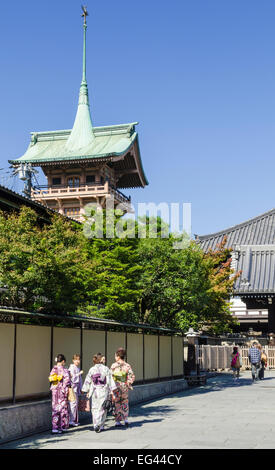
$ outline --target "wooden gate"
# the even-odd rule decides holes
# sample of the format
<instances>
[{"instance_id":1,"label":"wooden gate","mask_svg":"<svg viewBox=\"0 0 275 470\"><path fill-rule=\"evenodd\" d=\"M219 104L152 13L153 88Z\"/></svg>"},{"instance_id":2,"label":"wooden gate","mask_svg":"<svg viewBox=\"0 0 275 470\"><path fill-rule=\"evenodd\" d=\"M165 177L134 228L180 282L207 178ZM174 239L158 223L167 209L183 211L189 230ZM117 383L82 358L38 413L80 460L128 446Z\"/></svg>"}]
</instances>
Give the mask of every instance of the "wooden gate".
<instances>
[{"instance_id":1,"label":"wooden gate","mask_svg":"<svg viewBox=\"0 0 275 470\"><path fill-rule=\"evenodd\" d=\"M201 370L225 370L231 368L231 355L233 351L234 344L229 346L227 345L218 346L214 345L204 345L196 346L197 350L197 359ZM266 353L267 357L267 369L275 369L275 346L264 346L262 350ZM251 369L251 367L248 356L249 350L249 346L238 346L238 349L241 355L242 359L242 370Z\"/></svg>"}]
</instances>

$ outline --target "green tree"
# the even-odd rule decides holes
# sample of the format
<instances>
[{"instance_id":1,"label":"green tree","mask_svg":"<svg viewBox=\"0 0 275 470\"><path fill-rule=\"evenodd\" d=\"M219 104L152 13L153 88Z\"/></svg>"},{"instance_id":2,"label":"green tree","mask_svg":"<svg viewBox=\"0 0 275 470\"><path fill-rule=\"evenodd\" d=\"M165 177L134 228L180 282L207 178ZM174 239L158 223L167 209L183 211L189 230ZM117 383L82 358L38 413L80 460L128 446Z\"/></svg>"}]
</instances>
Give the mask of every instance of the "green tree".
<instances>
[{"instance_id":1,"label":"green tree","mask_svg":"<svg viewBox=\"0 0 275 470\"><path fill-rule=\"evenodd\" d=\"M205 305L204 314L204 328L219 334L227 331L231 331L234 326L238 324L237 320L232 315L230 311L230 297L233 293L234 283L236 279L240 276L241 271L235 272L231 267L231 254L232 248L228 247L226 248L227 237L225 235L222 242L218 244L214 250L210 249L204 255L204 262L206 263L209 270L209 278L211 287L208 292L209 302Z\"/></svg>"},{"instance_id":2,"label":"green tree","mask_svg":"<svg viewBox=\"0 0 275 470\"><path fill-rule=\"evenodd\" d=\"M168 327L178 327L186 329L190 326L196 326L198 317L198 313L202 305L206 300L206 292L208 285L208 273L206 267L203 262L202 254L196 245L192 243L184 249L175 249L173 244L179 241L172 236L168 238L144 239L140 240L139 251L140 258L143 269L139 282L142 287L142 294L140 298L140 321L157 324Z\"/></svg>"},{"instance_id":3,"label":"green tree","mask_svg":"<svg viewBox=\"0 0 275 470\"><path fill-rule=\"evenodd\" d=\"M232 292L235 276L230 268L230 249L225 249L225 241L215 250L205 254L194 241L188 242L185 236L179 238L168 232L168 226L159 218L141 217L138 222L134 221L126 234L125 230L127 223L119 214L113 214L115 223L120 225L120 235L109 239L106 234L106 213L103 212L104 226L101 238L87 238L87 234L77 224L53 214L50 225L39 226L36 213L29 208L23 207L19 214L6 214L0 211L0 300L3 305L17 306L32 310L41 309L45 311L58 314L71 313L88 314L128 322L138 322L177 328L187 330L190 326L220 332L230 328L232 321L228 300Z\"/></svg>"},{"instance_id":4,"label":"green tree","mask_svg":"<svg viewBox=\"0 0 275 470\"><path fill-rule=\"evenodd\" d=\"M130 322L136 322L138 318L137 313L137 300L140 295L140 288L138 284L141 268L138 262L138 254L137 252L138 240L135 236L136 225L134 224L132 228L133 232L133 237L127 237L121 238L117 237L109 238L106 235L106 211L102 211L104 219L103 224L102 238L92 238L87 240L86 249L89 259L93 261L93 271L87 286L87 294L89 301L78 309L79 313L89 313L94 316L103 317L116 320ZM113 214L115 226L118 222L123 230L127 221L122 221L120 215Z\"/></svg>"},{"instance_id":5,"label":"green tree","mask_svg":"<svg viewBox=\"0 0 275 470\"><path fill-rule=\"evenodd\" d=\"M91 260L88 260L84 249L85 243L85 238L81 232L72 228L71 223L57 215L52 216L51 224L39 227L35 211L23 206L19 214L6 214L0 211L0 283L2 287L0 295L1 303L5 305L21 307L35 310L40 308L52 313L63 313L74 312L79 304L85 300L87 279L88 281L92 268Z\"/></svg>"},{"instance_id":6,"label":"green tree","mask_svg":"<svg viewBox=\"0 0 275 470\"><path fill-rule=\"evenodd\" d=\"M186 330L190 327L204 329L217 333L224 331L230 331L234 323L229 307L229 299L232 292L235 276L230 268L230 250L224 248L224 243L214 252L205 254L193 240L181 249L174 249L180 246L180 240L171 233L168 238L160 238L160 230L156 239L141 239L138 248L142 269L139 281L142 294L139 300L139 307L140 321L157 324L169 327L178 327ZM186 242L186 237L182 240Z\"/></svg>"}]
</instances>

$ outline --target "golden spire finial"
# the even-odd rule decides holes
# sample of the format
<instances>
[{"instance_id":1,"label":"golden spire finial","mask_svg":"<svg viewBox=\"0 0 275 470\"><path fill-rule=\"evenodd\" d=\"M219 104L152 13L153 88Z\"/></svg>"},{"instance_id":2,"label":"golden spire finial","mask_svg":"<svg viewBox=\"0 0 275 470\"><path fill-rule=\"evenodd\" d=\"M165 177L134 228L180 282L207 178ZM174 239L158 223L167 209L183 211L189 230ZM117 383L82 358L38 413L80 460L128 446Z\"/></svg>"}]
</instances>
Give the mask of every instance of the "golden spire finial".
<instances>
[{"instance_id":1,"label":"golden spire finial","mask_svg":"<svg viewBox=\"0 0 275 470\"><path fill-rule=\"evenodd\" d=\"M83 9L83 14L80 16L84 17L84 25L86 25L86 18L88 15L87 7L82 5L81 4L82 11Z\"/></svg>"}]
</instances>

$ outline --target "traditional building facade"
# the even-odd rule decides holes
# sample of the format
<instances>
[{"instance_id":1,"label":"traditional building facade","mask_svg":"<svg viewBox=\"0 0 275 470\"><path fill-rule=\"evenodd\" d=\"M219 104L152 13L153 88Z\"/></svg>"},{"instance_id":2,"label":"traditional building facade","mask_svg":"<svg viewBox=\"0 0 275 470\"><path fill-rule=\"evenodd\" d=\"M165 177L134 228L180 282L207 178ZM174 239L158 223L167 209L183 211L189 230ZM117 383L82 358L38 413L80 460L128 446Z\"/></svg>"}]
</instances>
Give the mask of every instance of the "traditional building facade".
<instances>
[{"instance_id":1,"label":"traditional building facade","mask_svg":"<svg viewBox=\"0 0 275 470\"><path fill-rule=\"evenodd\" d=\"M240 277L235 281L234 290L233 304L231 308L232 314L237 317L240 324L239 331L245 331L250 328L270 334L275 333L275 208L256 217L222 231L207 235L199 236L196 239L205 252L214 248L221 242L226 235L227 239L226 246L232 248L232 267L236 272L241 271Z\"/></svg>"},{"instance_id":2,"label":"traditional building facade","mask_svg":"<svg viewBox=\"0 0 275 470\"><path fill-rule=\"evenodd\" d=\"M145 187L148 183L142 165L136 128L137 122L101 127L93 127L90 111L86 73L86 16L84 16L83 63L83 72L79 95L78 107L73 127L73 129L31 133L31 141L25 154L17 159L8 161L15 167L29 163L33 167L41 167L47 179L47 186L35 186L31 191L31 198L60 213L71 217L77 220L83 220L86 203L98 203L102 207L106 207L107 199L112 200L115 208L119 203L125 212L130 210L130 198L123 194L119 189Z\"/></svg>"}]
</instances>

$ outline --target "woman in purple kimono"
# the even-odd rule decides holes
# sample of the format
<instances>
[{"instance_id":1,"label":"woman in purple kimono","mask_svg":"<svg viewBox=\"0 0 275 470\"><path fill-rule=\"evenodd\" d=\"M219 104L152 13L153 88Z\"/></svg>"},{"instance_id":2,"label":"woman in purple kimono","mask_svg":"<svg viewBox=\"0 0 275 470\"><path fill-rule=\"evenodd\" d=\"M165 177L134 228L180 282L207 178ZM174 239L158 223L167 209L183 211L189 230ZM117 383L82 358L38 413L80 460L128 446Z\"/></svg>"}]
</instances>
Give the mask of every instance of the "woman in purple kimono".
<instances>
[{"instance_id":1,"label":"woman in purple kimono","mask_svg":"<svg viewBox=\"0 0 275 470\"><path fill-rule=\"evenodd\" d=\"M50 373L49 380L51 384L50 388L52 393L52 433L61 433L69 429L69 413L68 398L69 388L71 385L70 372L64 367L66 360L63 354L59 354L55 360L57 363L53 368Z\"/></svg>"},{"instance_id":2,"label":"woman in purple kimono","mask_svg":"<svg viewBox=\"0 0 275 470\"><path fill-rule=\"evenodd\" d=\"M78 408L79 396L81 393L82 384L82 380L81 376L84 372L79 368L80 362L80 355L75 354L72 359L73 363L70 365L69 370L71 378L71 385L76 397L76 401L69 401L70 420L69 424L74 427L79 425L78 420L79 419L78 412Z\"/></svg>"}]
</instances>

